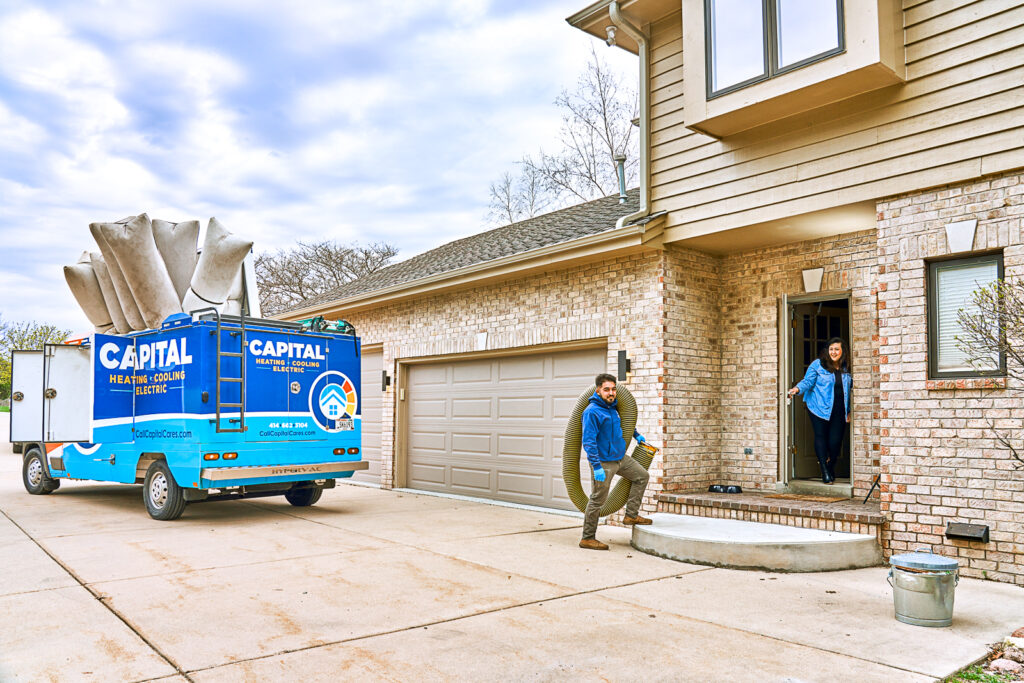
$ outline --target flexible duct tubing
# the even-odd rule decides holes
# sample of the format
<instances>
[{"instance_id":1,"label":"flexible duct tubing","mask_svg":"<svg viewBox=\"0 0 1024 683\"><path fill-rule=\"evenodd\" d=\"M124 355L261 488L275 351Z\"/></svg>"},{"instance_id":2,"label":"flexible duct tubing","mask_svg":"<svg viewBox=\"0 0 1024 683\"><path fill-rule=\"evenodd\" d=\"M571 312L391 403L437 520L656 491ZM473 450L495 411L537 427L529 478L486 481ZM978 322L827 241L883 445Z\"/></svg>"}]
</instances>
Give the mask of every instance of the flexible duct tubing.
<instances>
[{"instance_id":1,"label":"flexible duct tubing","mask_svg":"<svg viewBox=\"0 0 1024 683\"><path fill-rule=\"evenodd\" d=\"M570 499L579 511L585 511L589 498L581 486L580 471L582 440L582 415L597 387L592 386L581 394L577 401L567 424L564 436L563 457L563 480ZM635 399L627 388L620 385L617 389L617 406L621 422L623 440L627 446L634 432L638 413ZM623 507L627 500L631 483L628 479L621 478L609 495L599 513L601 517L614 513ZM646 469L649 468L658 449L646 444L638 444L630 456Z\"/></svg>"}]
</instances>

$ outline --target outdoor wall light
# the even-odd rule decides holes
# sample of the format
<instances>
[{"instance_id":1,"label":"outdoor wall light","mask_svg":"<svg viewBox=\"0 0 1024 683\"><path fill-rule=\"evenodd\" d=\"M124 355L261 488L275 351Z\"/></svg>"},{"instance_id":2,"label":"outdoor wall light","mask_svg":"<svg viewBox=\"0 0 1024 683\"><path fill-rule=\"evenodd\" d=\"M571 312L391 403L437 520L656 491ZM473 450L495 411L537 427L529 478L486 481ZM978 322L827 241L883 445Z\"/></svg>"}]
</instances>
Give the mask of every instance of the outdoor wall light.
<instances>
[{"instance_id":1,"label":"outdoor wall light","mask_svg":"<svg viewBox=\"0 0 1024 683\"><path fill-rule=\"evenodd\" d=\"M607 34L606 42L608 46L612 46L616 45L616 28L613 24L606 27L606 36Z\"/></svg>"},{"instance_id":2,"label":"outdoor wall light","mask_svg":"<svg viewBox=\"0 0 1024 683\"><path fill-rule=\"evenodd\" d=\"M805 293L812 293L820 291L823 277L824 267L805 269L802 272L804 288Z\"/></svg>"},{"instance_id":3,"label":"outdoor wall light","mask_svg":"<svg viewBox=\"0 0 1024 683\"><path fill-rule=\"evenodd\" d=\"M386 370L382 370L382 381L381 388L382 392L386 392L388 387L391 383L391 378L388 374Z\"/></svg>"},{"instance_id":4,"label":"outdoor wall light","mask_svg":"<svg viewBox=\"0 0 1024 683\"><path fill-rule=\"evenodd\" d=\"M631 371L631 360L627 357L627 353L624 349L617 352L617 381L626 381L628 373Z\"/></svg>"}]
</instances>

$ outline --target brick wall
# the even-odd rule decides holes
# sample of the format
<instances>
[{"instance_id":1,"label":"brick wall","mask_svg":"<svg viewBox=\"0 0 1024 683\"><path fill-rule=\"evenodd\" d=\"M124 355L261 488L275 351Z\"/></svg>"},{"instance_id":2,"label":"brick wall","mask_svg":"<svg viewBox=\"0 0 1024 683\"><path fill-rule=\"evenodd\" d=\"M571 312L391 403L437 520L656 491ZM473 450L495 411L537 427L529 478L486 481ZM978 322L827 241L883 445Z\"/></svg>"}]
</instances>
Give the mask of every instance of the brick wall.
<instances>
[{"instance_id":1,"label":"brick wall","mask_svg":"<svg viewBox=\"0 0 1024 683\"><path fill-rule=\"evenodd\" d=\"M670 245L664 253L664 285L666 296L666 316L664 326L665 361L665 412L668 423L664 489L671 492L703 490L721 476L721 356L718 311L721 271L721 259Z\"/></svg>"},{"instance_id":2,"label":"brick wall","mask_svg":"<svg viewBox=\"0 0 1024 683\"><path fill-rule=\"evenodd\" d=\"M632 362L632 373L625 385L634 393L640 410L637 428L654 445L660 446L666 442L664 394L662 385L665 363L661 337L664 326L664 266L662 254L654 251L626 256L469 289L419 298L344 316L357 328L364 344L382 343L384 367L395 376L398 360L475 352L479 332L487 332L487 351L597 339L607 339L609 371L615 372L617 351L626 350ZM382 421L382 484L389 488L395 485L395 403L393 389L384 402ZM656 495L662 490L663 460L660 456L651 467L652 475L643 509L650 512L656 510Z\"/></svg>"},{"instance_id":3,"label":"brick wall","mask_svg":"<svg viewBox=\"0 0 1024 683\"><path fill-rule=\"evenodd\" d=\"M1020 216L1024 215L1024 176L1016 172L968 184L948 186L878 202L879 302L882 507L891 518L883 540L887 552L902 552L922 545L960 559L963 574L1024 585L1024 472L990 433L986 417L1003 418L1016 428L1018 436L1024 415L1018 386L999 389L956 388L958 383L928 383L927 368L926 285L927 259L947 255L944 225L950 221L978 218L974 250L1003 248L1006 278L1019 278L1024 272L1024 246ZM985 544L945 539L944 532L948 520L990 525L991 541Z\"/></svg>"},{"instance_id":4,"label":"brick wall","mask_svg":"<svg viewBox=\"0 0 1024 683\"><path fill-rule=\"evenodd\" d=\"M779 298L783 294L793 295L803 293L802 269L824 267L822 290L851 290L852 298L851 352L854 362L852 446L854 495L865 495L878 469L878 358L875 282L877 251L875 229L732 254L722 259L722 290L720 309L722 364L721 478L728 483L735 483L751 489L774 489L779 474L778 373ZM744 455L744 448L753 448L753 455Z\"/></svg>"}]
</instances>

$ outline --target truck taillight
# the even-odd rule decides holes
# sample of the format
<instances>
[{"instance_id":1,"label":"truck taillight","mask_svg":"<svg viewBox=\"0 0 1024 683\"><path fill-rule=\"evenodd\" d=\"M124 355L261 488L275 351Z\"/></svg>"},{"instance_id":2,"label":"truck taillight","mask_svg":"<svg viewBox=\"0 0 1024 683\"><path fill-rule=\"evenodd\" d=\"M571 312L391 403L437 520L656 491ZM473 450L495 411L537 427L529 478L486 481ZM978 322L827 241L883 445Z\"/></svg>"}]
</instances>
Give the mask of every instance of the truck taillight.
<instances>
[{"instance_id":1,"label":"truck taillight","mask_svg":"<svg viewBox=\"0 0 1024 683\"><path fill-rule=\"evenodd\" d=\"M225 460L232 460L237 459L238 455L238 454L234 452L230 452L228 453L224 453L221 457Z\"/></svg>"},{"instance_id":2,"label":"truck taillight","mask_svg":"<svg viewBox=\"0 0 1024 683\"><path fill-rule=\"evenodd\" d=\"M202 457L207 461L211 461L216 460L221 456L217 453L207 453Z\"/></svg>"},{"instance_id":3,"label":"truck taillight","mask_svg":"<svg viewBox=\"0 0 1024 683\"><path fill-rule=\"evenodd\" d=\"M347 453L351 455L352 454L358 454L359 452L359 448L355 447L350 447L352 448L348 448Z\"/></svg>"}]
</instances>

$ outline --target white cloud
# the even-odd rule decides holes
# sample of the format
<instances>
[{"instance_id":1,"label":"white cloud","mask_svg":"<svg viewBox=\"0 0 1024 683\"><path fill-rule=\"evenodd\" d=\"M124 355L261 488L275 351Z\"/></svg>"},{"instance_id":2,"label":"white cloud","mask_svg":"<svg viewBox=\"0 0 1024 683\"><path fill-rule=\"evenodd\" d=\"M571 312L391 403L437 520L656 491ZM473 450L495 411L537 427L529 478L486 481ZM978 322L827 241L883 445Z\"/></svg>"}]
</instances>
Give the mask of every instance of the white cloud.
<instances>
[{"instance_id":1,"label":"white cloud","mask_svg":"<svg viewBox=\"0 0 1024 683\"><path fill-rule=\"evenodd\" d=\"M592 40L563 23L580 3L566 0L496 16L491 3L474 0L393 0L372 5L324 0L285 4L269 0L181 0L172 4L128 0L55 1L46 11L27 3L0 12L0 206L0 238L6 246L0 281L8 295L0 299L0 313L9 319L64 317L76 330L85 324L65 286L60 267L93 246L86 225L144 211L172 221L216 216L235 232L255 240L258 250L290 246L296 239L385 240L399 247L403 258L483 229L488 184L528 152L552 145L561 121L552 102L561 88L573 86ZM625 73L636 73L635 57L599 46L599 54Z\"/></svg>"},{"instance_id":2,"label":"white cloud","mask_svg":"<svg viewBox=\"0 0 1024 683\"><path fill-rule=\"evenodd\" d=\"M46 140L47 136L45 129L28 119L13 112L0 100L0 131L4 131L0 138L0 150L6 150L10 152L26 152L38 147Z\"/></svg>"}]
</instances>

